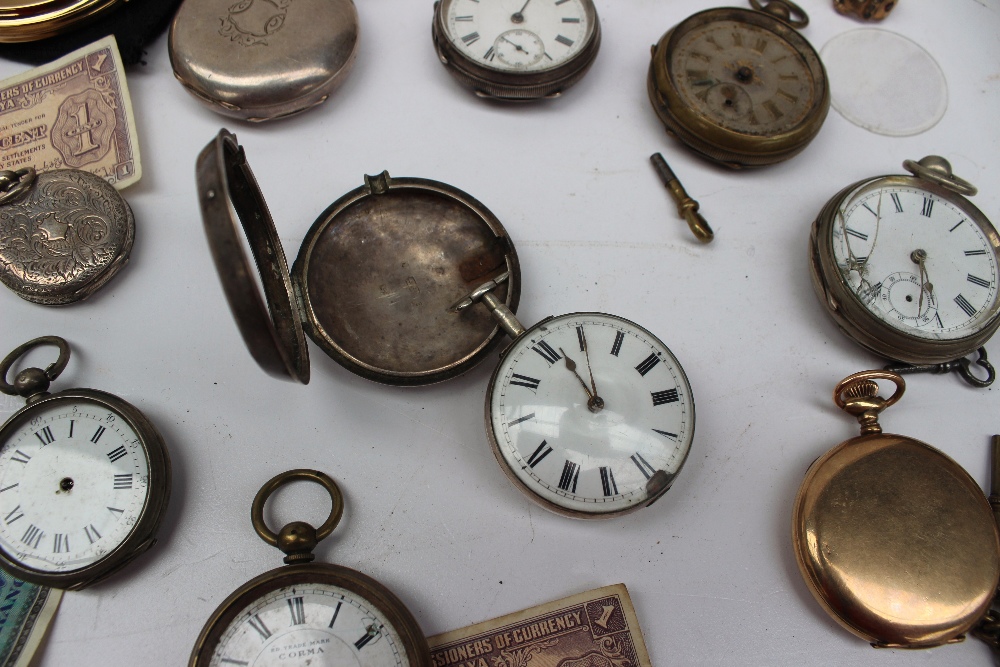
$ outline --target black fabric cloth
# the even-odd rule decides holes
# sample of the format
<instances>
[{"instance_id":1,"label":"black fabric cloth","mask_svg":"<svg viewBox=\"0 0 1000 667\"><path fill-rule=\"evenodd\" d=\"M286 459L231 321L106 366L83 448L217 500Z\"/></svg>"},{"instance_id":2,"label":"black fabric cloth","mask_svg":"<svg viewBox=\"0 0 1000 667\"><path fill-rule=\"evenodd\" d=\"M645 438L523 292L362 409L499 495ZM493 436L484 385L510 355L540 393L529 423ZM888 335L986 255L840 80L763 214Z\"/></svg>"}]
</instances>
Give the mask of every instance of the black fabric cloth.
<instances>
[{"instance_id":1,"label":"black fabric cloth","mask_svg":"<svg viewBox=\"0 0 1000 667\"><path fill-rule=\"evenodd\" d=\"M41 64L53 61L66 54L111 34L115 35L124 65L133 65L143 60L144 46L164 31L182 0L130 0L121 6L69 33L33 42L0 44L0 58L31 64Z\"/></svg>"}]
</instances>

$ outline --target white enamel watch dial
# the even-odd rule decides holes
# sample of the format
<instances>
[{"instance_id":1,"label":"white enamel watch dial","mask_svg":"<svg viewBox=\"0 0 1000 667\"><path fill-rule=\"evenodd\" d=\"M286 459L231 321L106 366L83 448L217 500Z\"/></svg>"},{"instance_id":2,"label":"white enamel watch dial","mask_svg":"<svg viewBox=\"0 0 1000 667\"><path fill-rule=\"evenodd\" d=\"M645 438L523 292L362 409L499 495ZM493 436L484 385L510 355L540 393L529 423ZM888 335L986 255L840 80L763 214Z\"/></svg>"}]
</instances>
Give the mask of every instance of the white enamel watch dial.
<instances>
[{"instance_id":1,"label":"white enamel watch dial","mask_svg":"<svg viewBox=\"0 0 1000 667\"><path fill-rule=\"evenodd\" d=\"M647 505L668 489L689 453L695 425L694 403L686 376L670 350L651 333L625 319L598 313L574 313L547 320L529 330L512 343L494 374L487 400L487 419L494 450L509 477L541 505L559 513L582 518L619 514Z\"/></svg>"},{"instance_id":2,"label":"white enamel watch dial","mask_svg":"<svg viewBox=\"0 0 1000 667\"><path fill-rule=\"evenodd\" d=\"M95 564L123 543L136 525L146 506L149 493L149 465L138 435L125 418L107 405L78 398L64 398L46 402L3 438L0 453L0 549L23 566L44 573L67 573Z\"/></svg>"},{"instance_id":3,"label":"white enamel watch dial","mask_svg":"<svg viewBox=\"0 0 1000 667\"><path fill-rule=\"evenodd\" d=\"M993 246L982 227L957 203L916 185L875 183L863 185L847 197L839 209L831 229L833 254L843 279L869 311L882 322L909 335L932 340L948 340L970 336L982 330L995 316L1000 272Z\"/></svg>"},{"instance_id":4,"label":"white enamel watch dial","mask_svg":"<svg viewBox=\"0 0 1000 667\"><path fill-rule=\"evenodd\" d=\"M436 49L443 64L458 81L482 97L504 100L530 100L560 95L585 75L599 51L601 32L597 13L592 0L441 0L436 3L432 32Z\"/></svg>"},{"instance_id":5,"label":"white enamel watch dial","mask_svg":"<svg viewBox=\"0 0 1000 667\"><path fill-rule=\"evenodd\" d=\"M588 0L490 0L486 2L475 0L444 0L442 11L448 39L466 57L483 67L504 71L545 71L559 66L576 56L587 43L594 30L591 12L587 11Z\"/></svg>"},{"instance_id":6,"label":"white enamel watch dial","mask_svg":"<svg viewBox=\"0 0 1000 667\"><path fill-rule=\"evenodd\" d=\"M222 634L209 664L213 667L224 667L234 665L252 665L258 667L294 665L380 667L409 665L401 638L388 620L374 605L358 594L335 585L322 583L303 583L277 589L259 598L237 616Z\"/></svg>"}]
</instances>

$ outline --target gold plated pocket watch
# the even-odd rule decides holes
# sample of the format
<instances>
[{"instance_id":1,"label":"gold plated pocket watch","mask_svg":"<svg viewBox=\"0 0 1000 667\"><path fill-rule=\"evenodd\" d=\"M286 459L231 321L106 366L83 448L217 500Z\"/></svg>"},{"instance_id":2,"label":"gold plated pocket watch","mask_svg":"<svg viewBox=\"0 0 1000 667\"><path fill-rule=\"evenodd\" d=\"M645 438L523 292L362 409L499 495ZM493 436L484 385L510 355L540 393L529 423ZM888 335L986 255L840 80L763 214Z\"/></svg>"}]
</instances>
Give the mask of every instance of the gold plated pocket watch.
<instances>
[{"instance_id":1,"label":"gold plated pocket watch","mask_svg":"<svg viewBox=\"0 0 1000 667\"><path fill-rule=\"evenodd\" d=\"M958 641L984 617L994 597L1000 577L1000 544L991 507L978 485L961 466L940 451L911 437L881 433L878 414L898 401L906 386L901 376L887 371L864 371L842 380L833 392L836 405L858 419L862 434L838 445L812 463L799 490L793 512L792 541L800 571L816 601L842 626L877 647L922 648ZM877 380L890 380L897 388L889 399L880 398Z\"/></svg>"},{"instance_id":2,"label":"gold plated pocket watch","mask_svg":"<svg viewBox=\"0 0 1000 667\"><path fill-rule=\"evenodd\" d=\"M557 96L581 79L593 64L599 50L601 34L598 16L592 0L493 0L481 3L477 0L439 0L435 4L432 34L439 58L455 79L481 97L502 100L528 100Z\"/></svg>"},{"instance_id":3,"label":"gold plated pocket watch","mask_svg":"<svg viewBox=\"0 0 1000 667\"><path fill-rule=\"evenodd\" d=\"M251 514L254 529L264 542L285 552L285 566L264 573L238 588L215 610L196 641L189 663L190 667L233 665L253 665L261 667L291 664L354 665L361 667L431 667L430 653L425 639L410 611L390 590L366 575L342 566L314 562L313 549L339 524L344 508L343 496L333 479L320 471L299 469L276 475L261 488L254 499ZM299 520L286 525L276 534L266 526L263 515L264 504L276 489L297 479L321 484L331 495L332 509L328 519L319 529Z\"/></svg>"},{"instance_id":4,"label":"gold plated pocket watch","mask_svg":"<svg viewBox=\"0 0 1000 667\"><path fill-rule=\"evenodd\" d=\"M749 0L754 9L716 8L694 14L667 32L653 48L647 83L651 104L670 134L704 157L730 168L762 166L786 160L804 149L819 132L831 104L826 72L814 48L795 30L809 24L806 12L788 0L772 0L763 5L757 0Z\"/></svg>"},{"instance_id":5,"label":"gold plated pocket watch","mask_svg":"<svg viewBox=\"0 0 1000 667\"><path fill-rule=\"evenodd\" d=\"M508 271L515 277L500 292L510 309L516 309L519 295L517 255L500 221L481 203L453 186L426 179L365 176L365 185L341 197L319 216L306 236L290 273L271 216L236 137L224 129L199 155L197 166L199 196L206 233L227 299L250 353L267 373L305 383L310 379L306 333L330 357L357 375L386 384L415 385L434 383L461 374L479 363L503 338L489 314L470 312L457 320L446 311L455 298L490 277ZM243 234L253 254L267 302L257 288L251 263L243 249Z\"/></svg>"},{"instance_id":6,"label":"gold plated pocket watch","mask_svg":"<svg viewBox=\"0 0 1000 667\"><path fill-rule=\"evenodd\" d=\"M63 305L87 298L115 276L128 262L135 235L135 221L130 207L113 186L98 176L80 169L60 169L39 173L30 167L14 171L0 171L0 281L23 299L44 305Z\"/></svg>"},{"instance_id":7,"label":"gold plated pocket watch","mask_svg":"<svg viewBox=\"0 0 1000 667\"><path fill-rule=\"evenodd\" d=\"M503 353L492 375L485 400L485 427L496 459L511 482L541 507L571 518L594 519L618 516L652 504L670 488L689 454L695 427L695 406L689 382L677 358L654 334L627 319L603 313L573 313L547 318L525 330L512 313L493 293L506 277L502 275L459 300L451 309L458 314L481 302L513 340Z\"/></svg>"},{"instance_id":8,"label":"gold plated pocket watch","mask_svg":"<svg viewBox=\"0 0 1000 667\"><path fill-rule=\"evenodd\" d=\"M107 11L123 4L127 0L4 0L0 5L0 43L14 43L35 41L52 37L74 30Z\"/></svg>"},{"instance_id":9,"label":"gold plated pocket watch","mask_svg":"<svg viewBox=\"0 0 1000 667\"><path fill-rule=\"evenodd\" d=\"M165 444L152 423L136 408L113 394L90 389L67 389L51 395L46 390L68 364L70 348L64 339L48 335L21 345L0 362L0 392L25 397L28 402L0 427L0 567L22 580L62 589L80 590L118 571L157 542L155 536L166 509L170 493L171 467ZM40 346L58 346L60 358L45 369L28 368L19 372L12 384L6 380L11 367L24 355Z\"/></svg>"},{"instance_id":10,"label":"gold plated pocket watch","mask_svg":"<svg viewBox=\"0 0 1000 667\"><path fill-rule=\"evenodd\" d=\"M985 387L993 381L994 371L982 347L1000 325L1000 237L988 218L965 197L977 193L972 185L954 175L946 159L930 155L917 162L907 160L902 164L913 176L891 175L869 178L847 186L827 202L812 226L809 254L813 284L819 298L839 326L848 336L876 354L917 367L893 367L900 372L916 370L958 370L969 383ZM988 374L984 381L971 373L968 355L979 349L978 362Z\"/></svg>"}]
</instances>

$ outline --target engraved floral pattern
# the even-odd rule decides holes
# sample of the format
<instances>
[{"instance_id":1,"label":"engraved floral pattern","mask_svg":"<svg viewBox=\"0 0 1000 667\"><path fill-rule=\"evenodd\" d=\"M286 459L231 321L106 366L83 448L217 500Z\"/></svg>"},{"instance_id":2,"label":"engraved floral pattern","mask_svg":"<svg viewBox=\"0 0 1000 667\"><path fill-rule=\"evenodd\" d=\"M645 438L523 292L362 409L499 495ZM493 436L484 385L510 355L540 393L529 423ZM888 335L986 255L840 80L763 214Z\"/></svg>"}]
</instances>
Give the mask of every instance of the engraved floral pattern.
<instances>
[{"instance_id":1,"label":"engraved floral pattern","mask_svg":"<svg viewBox=\"0 0 1000 667\"><path fill-rule=\"evenodd\" d=\"M66 303L84 298L110 278L126 260L133 241L134 221L126 203L108 183L91 173L75 170L59 170L40 174L25 198L0 207L0 280L28 300L51 304Z\"/></svg>"}]
</instances>

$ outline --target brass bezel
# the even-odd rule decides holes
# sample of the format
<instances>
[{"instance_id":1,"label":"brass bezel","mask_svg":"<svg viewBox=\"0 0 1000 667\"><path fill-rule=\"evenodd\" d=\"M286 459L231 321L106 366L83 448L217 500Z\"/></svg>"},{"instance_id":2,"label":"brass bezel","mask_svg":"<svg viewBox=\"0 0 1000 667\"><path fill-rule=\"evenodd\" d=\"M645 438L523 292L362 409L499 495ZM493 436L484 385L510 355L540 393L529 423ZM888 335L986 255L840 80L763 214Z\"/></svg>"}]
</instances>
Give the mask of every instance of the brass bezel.
<instances>
[{"instance_id":1,"label":"brass bezel","mask_svg":"<svg viewBox=\"0 0 1000 667\"><path fill-rule=\"evenodd\" d=\"M404 604L389 589L370 577L347 567L321 563L310 563L280 567L269 571L247 582L226 598L212 614L196 640L189 662L189 667L208 667L221 635L243 611L257 600L278 589L297 584L327 584L346 589L362 597L383 613L402 639L410 667L430 667L431 663L428 645L418 624Z\"/></svg>"},{"instance_id":2,"label":"brass bezel","mask_svg":"<svg viewBox=\"0 0 1000 667\"><path fill-rule=\"evenodd\" d=\"M861 180L842 189L824 205L812 226L809 243L810 274L817 296L839 327L847 336L867 349L883 357L912 364L942 363L965 357L986 343L1000 326L1000 290L990 308L986 324L976 333L950 340L935 340L914 336L892 327L873 315L846 283L838 268L833 254L832 233L838 211L860 190L894 186L911 187L927 191L957 206L981 229L992 247L996 264L1000 268L1000 235L983 213L966 198L927 180L905 175L884 175Z\"/></svg>"},{"instance_id":3,"label":"brass bezel","mask_svg":"<svg viewBox=\"0 0 1000 667\"><path fill-rule=\"evenodd\" d=\"M114 413L127 422L137 435L146 458L149 471L148 492L139 519L123 541L98 561L76 570L55 573L45 572L24 566L12 555L0 548L0 567L20 579L49 587L70 590L83 589L115 573L151 547L156 541L156 534L168 505L171 489L171 463L164 441L154 426L138 409L115 395L98 390L80 388L65 390L33 402L23 407L0 427L0 449L13 430L32 418L34 413L55 403L73 403L86 402L95 404Z\"/></svg>"},{"instance_id":4,"label":"brass bezel","mask_svg":"<svg viewBox=\"0 0 1000 667\"><path fill-rule=\"evenodd\" d=\"M439 59L448 71L457 81L480 97L505 101L525 101L558 96L580 80L587 72L595 60L600 47L601 37L600 21L592 0L581 0L592 29L586 37L587 42L577 54L561 65L541 72L502 71L482 66L462 52L447 38L448 30L445 20L445 9L453 0L436 0L434 7L434 16L432 24L432 36Z\"/></svg>"},{"instance_id":5,"label":"brass bezel","mask_svg":"<svg viewBox=\"0 0 1000 667\"><path fill-rule=\"evenodd\" d=\"M734 169L769 165L791 158L805 148L819 132L829 110L830 94L826 72L816 51L792 26L764 12L738 8L716 8L699 12L689 17L664 34L653 48L647 79L647 88L651 104L667 131L693 150L709 160ZM675 86L670 67L673 52L680 37L691 30L715 21L732 21L750 24L772 32L796 50L812 74L816 88L816 95L812 108L801 122L790 130L768 136L755 136L721 127L686 103Z\"/></svg>"}]
</instances>

